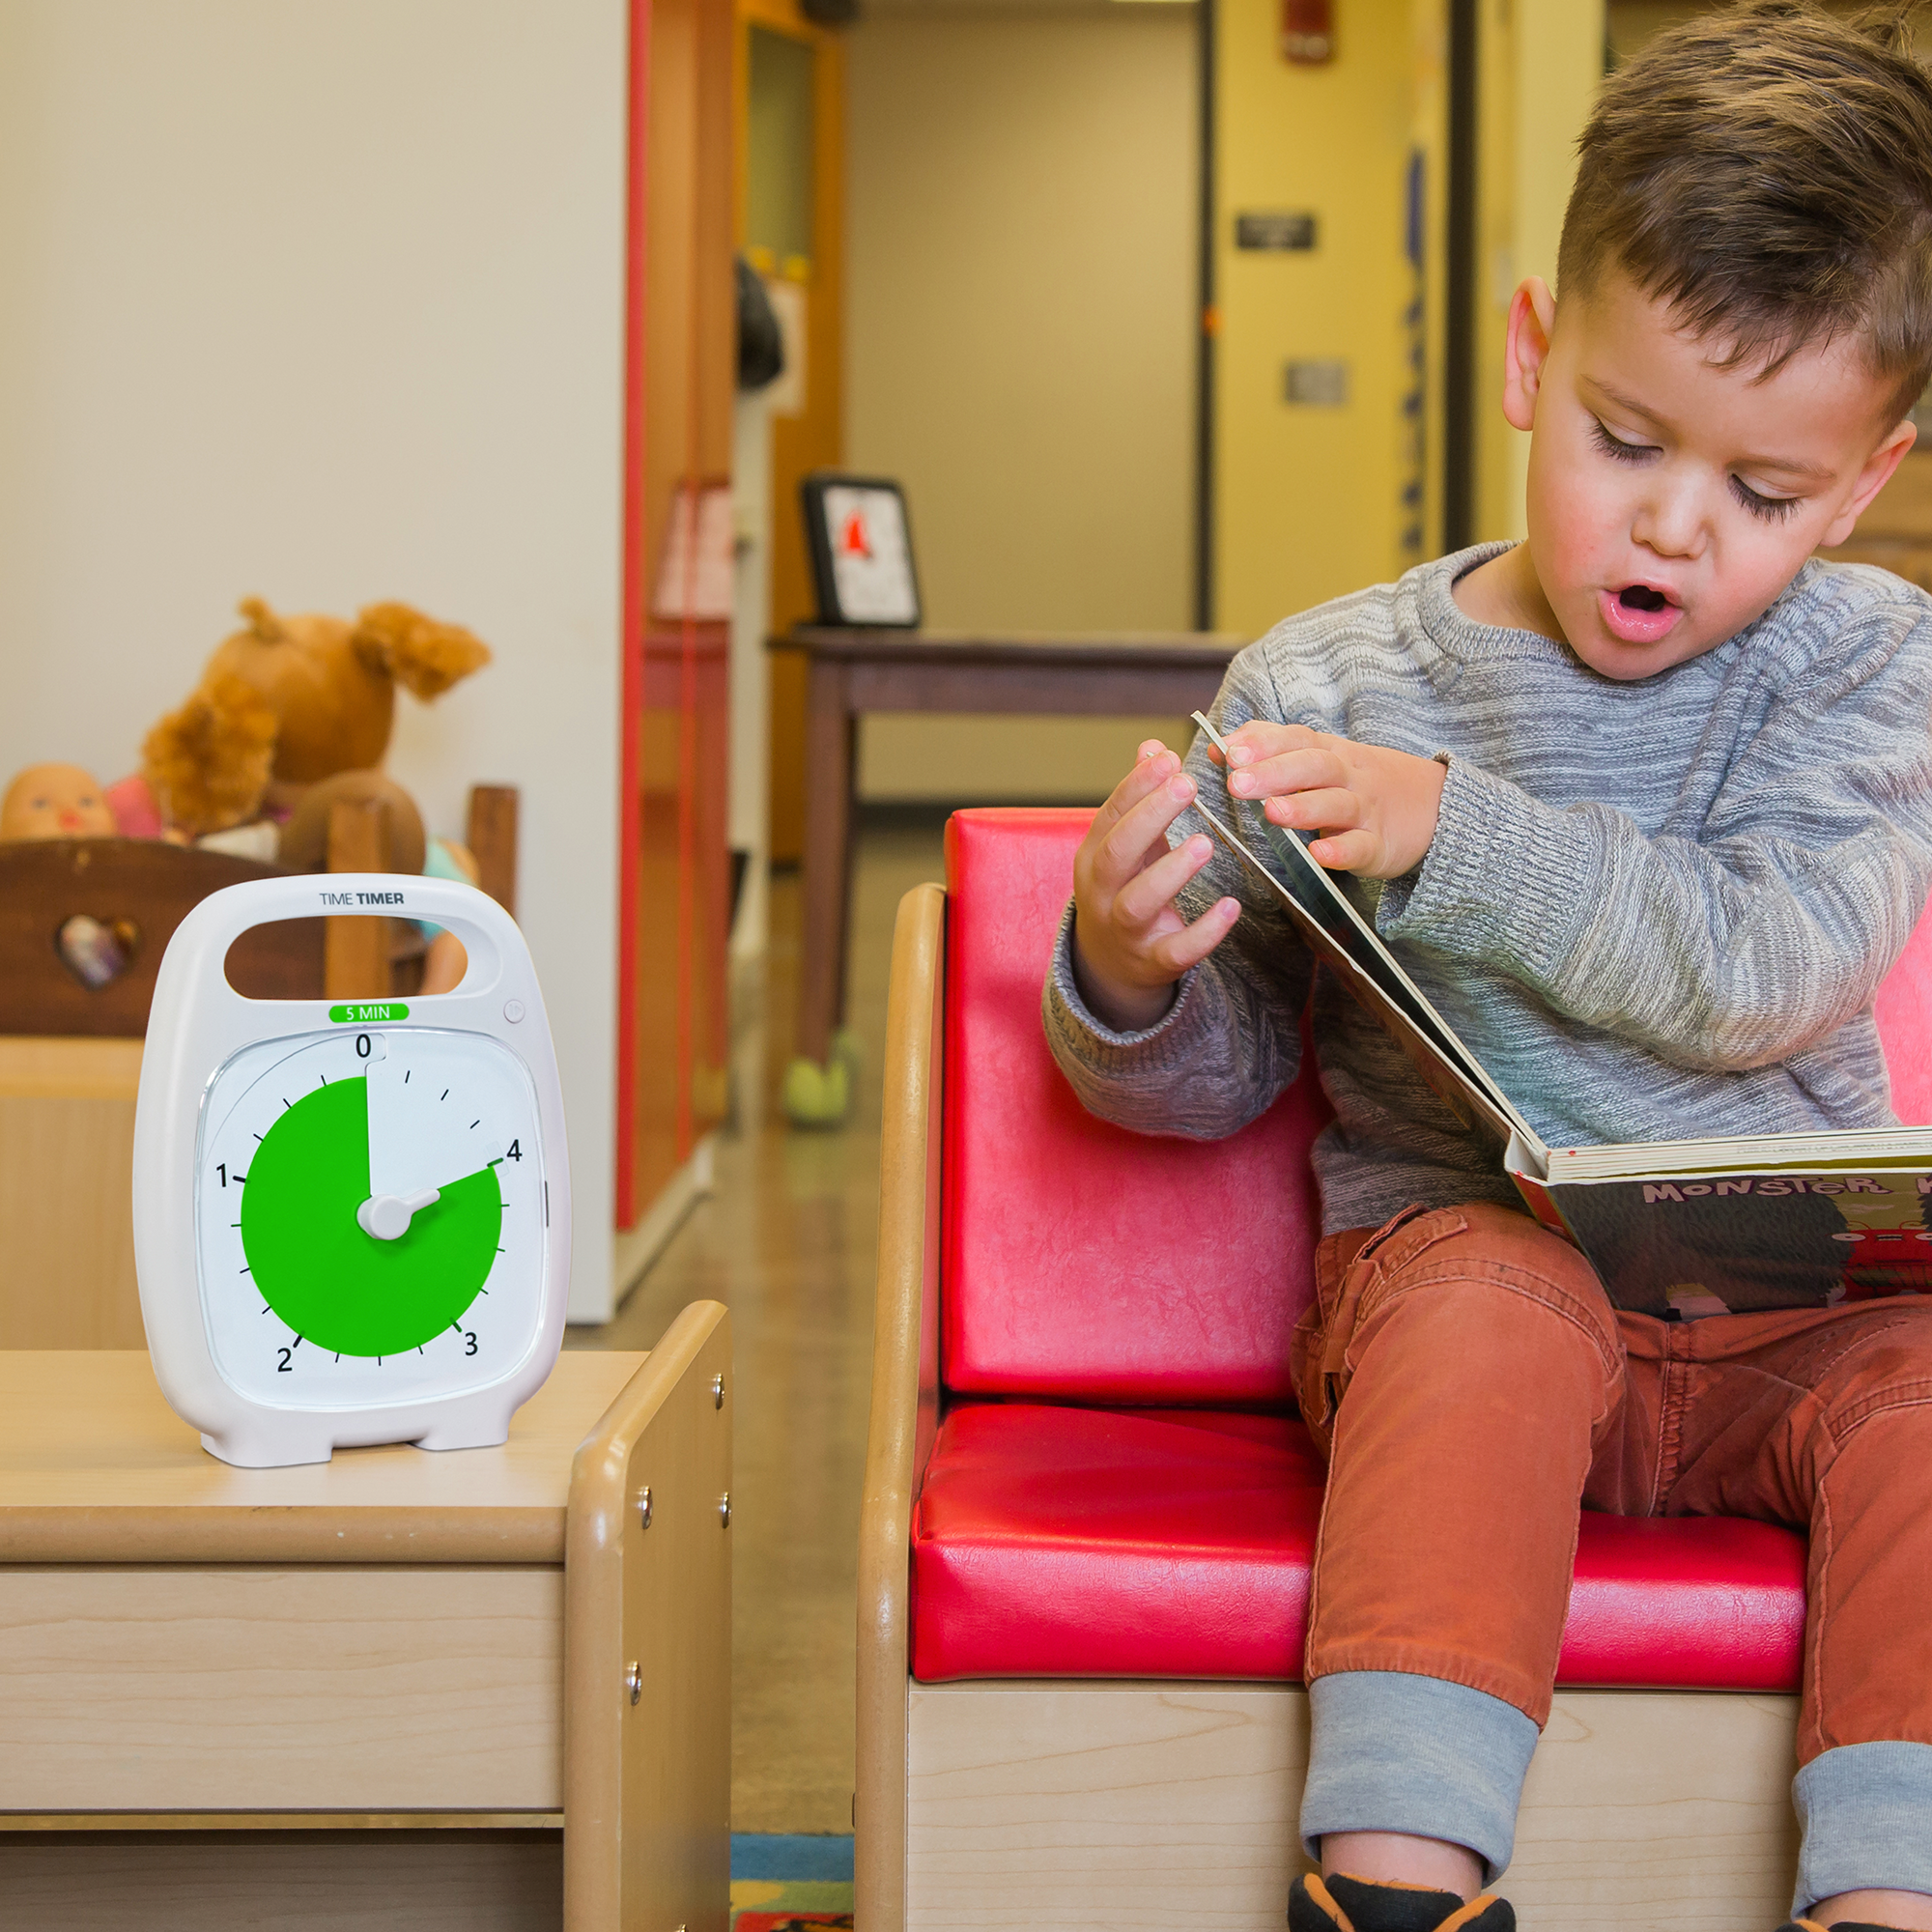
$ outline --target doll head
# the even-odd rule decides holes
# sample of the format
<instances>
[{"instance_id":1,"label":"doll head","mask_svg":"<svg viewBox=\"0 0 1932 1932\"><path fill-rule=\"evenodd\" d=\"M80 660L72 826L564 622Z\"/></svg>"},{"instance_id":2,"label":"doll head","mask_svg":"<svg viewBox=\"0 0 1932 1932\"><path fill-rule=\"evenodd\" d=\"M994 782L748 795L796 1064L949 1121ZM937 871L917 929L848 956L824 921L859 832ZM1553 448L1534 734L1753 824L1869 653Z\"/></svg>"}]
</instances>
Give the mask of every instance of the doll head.
<instances>
[{"instance_id":1,"label":"doll head","mask_svg":"<svg viewBox=\"0 0 1932 1932\"><path fill-rule=\"evenodd\" d=\"M14 778L0 803L0 841L115 836L117 827L101 787L90 774L72 764L51 763L26 767Z\"/></svg>"}]
</instances>

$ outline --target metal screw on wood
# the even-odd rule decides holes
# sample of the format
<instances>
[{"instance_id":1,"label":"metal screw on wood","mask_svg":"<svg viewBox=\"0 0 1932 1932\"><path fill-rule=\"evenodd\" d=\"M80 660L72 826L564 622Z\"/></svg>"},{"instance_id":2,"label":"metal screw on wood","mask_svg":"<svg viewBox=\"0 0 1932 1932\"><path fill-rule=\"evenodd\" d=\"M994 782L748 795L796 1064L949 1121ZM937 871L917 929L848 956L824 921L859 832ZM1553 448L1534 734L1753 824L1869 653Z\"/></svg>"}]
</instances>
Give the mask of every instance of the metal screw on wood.
<instances>
[{"instance_id":1,"label":"metal screw on wood","mask_svg":"<svg viewBox=\"0 0 1932 1932\"><path fill-rule=\"evenodd\" d=\"M723 1409L724 1395L724 1378L721 1373L711 1378L711 1391L714 1402L714 1408Z\"/></svg>"},{"instance_id":2,"label":"metal screw on wood","mask_svg":"<svg viewBox=\"0 0 1932 1932\"><path fill-rule=\"evenodd\" d=\"M721 1494L718 1507L722 1526L728 1528L731 1518L731 1494L727 1492Z\"/></svg>"},{"instance_id":3,"label":"metal screw on wood","mask_svg":"<svg viewBox=\"0 0 1932 1932\"><path fill-rule=\"evenodd\" d=\"M631 1705L636 1706L640 1700L642 1682L641 1664L633 1661L627 1667L625 1681Z\"/></svg>"},{"instance_id":4,"label":"metal screw on wood","mask_svg":"<svg viewBox=\"0 0 1932 1932\"><path fill-rule=\"evenodd\" d=\"M640 1488L636 1500L636 1506L641 1529L649 1529L652 1520L652 1493L649 1485Z\"/></svg>"}]
</instances>

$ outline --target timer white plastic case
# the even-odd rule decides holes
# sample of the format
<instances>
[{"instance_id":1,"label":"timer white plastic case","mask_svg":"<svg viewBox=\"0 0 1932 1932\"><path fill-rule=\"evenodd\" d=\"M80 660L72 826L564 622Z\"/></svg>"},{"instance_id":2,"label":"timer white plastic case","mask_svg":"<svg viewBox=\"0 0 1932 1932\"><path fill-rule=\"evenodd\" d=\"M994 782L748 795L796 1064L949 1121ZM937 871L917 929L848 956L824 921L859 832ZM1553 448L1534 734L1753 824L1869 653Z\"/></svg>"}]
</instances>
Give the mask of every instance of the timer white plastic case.
<instances>
[{"instance_id":1,"label":"timer white plastic case","mask_svg":"<svg viewBox=\"0 0 1932 1932\"><path fill-rule=\"evenodd\" d=\"M570 1196L561 1094L542 998L523 934L494 899L460 884L394 875L328 874L247 882L210 895L176 929L158 970L138 1090L133 1154L133 1236L142 1312L155 1372L165 1397L217 1458L250 1467L327 1461L335 1447L409 1441L433 1451L501 1443L515 1409L545 1381L560 1348L569 1275ZM469 957L462 984L448 994L358 1002L249 1000L230 987L224 966L232 942L258 923L324 915L430 920L457 934Z\"/></svg>"}]
</instances>

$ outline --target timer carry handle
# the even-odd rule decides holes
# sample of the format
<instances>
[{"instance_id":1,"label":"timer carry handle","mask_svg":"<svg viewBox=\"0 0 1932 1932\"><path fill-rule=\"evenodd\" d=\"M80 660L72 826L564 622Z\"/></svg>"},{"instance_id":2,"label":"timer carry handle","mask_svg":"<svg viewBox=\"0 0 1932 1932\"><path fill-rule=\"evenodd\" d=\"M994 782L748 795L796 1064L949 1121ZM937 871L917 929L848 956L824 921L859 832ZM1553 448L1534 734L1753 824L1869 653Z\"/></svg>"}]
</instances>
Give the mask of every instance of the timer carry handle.
<instances>
[{"instance_id":1,"label":"timer carry handle","mask_svg":"<svg viewBox=\"0 0 1932 1932\"><path fill-rule=\"evenodd\" d=\"M469 959L464 981L453 993L430 997L446 1000L482 992L505 977L533 980L523 936L507 912L484 892L453 881L390 873L317 873L248 881L217 891L199 902L177 928L166 949L156 981L156 1008L164 985L184 978L242 1009L282 1003L251 1000L236 991L226 978L226 955L237 939L255 926L293 919L356 917L423 919L455 932Z\"/></svg>"}]
</instances>

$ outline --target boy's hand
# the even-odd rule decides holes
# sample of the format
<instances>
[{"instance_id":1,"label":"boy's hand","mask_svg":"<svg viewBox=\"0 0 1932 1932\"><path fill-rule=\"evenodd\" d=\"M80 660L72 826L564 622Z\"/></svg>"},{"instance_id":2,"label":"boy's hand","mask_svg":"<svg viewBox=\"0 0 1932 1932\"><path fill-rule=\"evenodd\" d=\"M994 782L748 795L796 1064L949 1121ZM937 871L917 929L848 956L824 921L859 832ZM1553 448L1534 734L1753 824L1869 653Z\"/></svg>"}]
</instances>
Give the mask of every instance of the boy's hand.
<instances>
[{"instance_id":1,"label":"boy's hand","mask_svg":"<svg viewBox=\"0 0 1932 1932\"><path fill-rule=\"evenodd\" d=\"M1139 1031L1157 1023L1172 1006L1174 983L1226 936L1240 912L1239 899L1223 896L1189 926L1172 901L1212 855L1212 840L1200 833L1170 851L1164 834L1195 796L1194 782L1181 772L1180 760L1156 739L1141 744L1139 760L1098 811L1076 855L1073 968L1081 995L1094 1014L1118 1032Z\"/></svg>"},{"instance_id":2,"label":"boy's hand","mask_svg":"<svg viewBox=\"0 0 1932 1932\"><path fill-rule=\"evenodd\" d=\"M1381 879L1398 878L1421 863L1434 838L1447 768L1438 762L1294 725L1251 721L1228 735L1231 794L1238 799L1263 801L1266 816L1278 826L1322 833L1307 849L1323 867Z\"/></svg>"}]
</instances>

